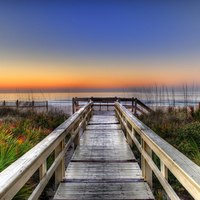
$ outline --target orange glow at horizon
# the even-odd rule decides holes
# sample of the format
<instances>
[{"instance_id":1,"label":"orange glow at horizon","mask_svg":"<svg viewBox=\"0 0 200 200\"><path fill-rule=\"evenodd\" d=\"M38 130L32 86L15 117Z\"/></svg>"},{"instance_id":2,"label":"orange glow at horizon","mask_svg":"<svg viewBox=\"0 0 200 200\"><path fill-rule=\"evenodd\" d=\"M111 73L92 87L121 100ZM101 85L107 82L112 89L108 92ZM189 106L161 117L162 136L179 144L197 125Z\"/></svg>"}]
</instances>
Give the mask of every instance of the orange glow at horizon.
<instances>
[{"instance_id":1,"label":"orange glow at horizon","mask_svg":"<svg viewBox=\"0 0 200 200\"><path fill-rule=\"evenodd\" d=\"M181 62L162 62L152 63L148 61L136 62L127 61L126 63L114 61L95 61L91 62L71 61L56 61L52 62L48 61L36 61L30 60L18 61L0 61L1 70L0 77L0 89L6 90L17 89L81 89L88 88L86 89L121 88L131 88L143 86L148 86L157 84L180 85L186 80L190 83L198 79L198 75L200 71L198 67L196 67L196 71L192 71L180 70L188 67L189 64Z\"/></svg>"}]
</instances>

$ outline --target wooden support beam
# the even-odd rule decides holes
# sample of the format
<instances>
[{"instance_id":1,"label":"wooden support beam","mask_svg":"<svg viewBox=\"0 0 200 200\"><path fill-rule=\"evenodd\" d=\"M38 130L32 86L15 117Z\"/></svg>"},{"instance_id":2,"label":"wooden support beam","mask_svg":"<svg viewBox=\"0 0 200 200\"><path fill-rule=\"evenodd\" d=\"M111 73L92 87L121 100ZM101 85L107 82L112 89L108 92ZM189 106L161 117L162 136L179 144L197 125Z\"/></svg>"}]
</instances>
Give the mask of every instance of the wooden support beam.
<instances>
[{"instance_id":1,"label":"wooden support beam","mask_svg":"<svg viewBox=\"0 0 200 200\"><path fill-rule=\"evenodd\" d=\"M74 106L74 98L72 98L72 107L73 115L75 113Z\"/></svg>"},{"instance_id":2,"label":"wooden support beam","mask_svg":"<svg viewBox=\"0 0 200 200\"><path fill-rule=\"evenodd\" d=\"M134 101L135 101L134 97L132 97L132 106L131 111L133 112L134 105Z\"/></svg>"},{"instance_id":3,"label":"wooden support beam","mask_svg":"<svg viewBox=\"0 0 200 200\"><path fill-rule=\"evenodd\" d=\"M143 175L145 182L146 180L148 184L151 189L153 188L152 172L152 169L151 168L143 156L142 157L142 175ZM145 141L141 138L141 145L144 150L148 154L151 159L152 157L152 150Z\"/></svg>"},{"instance_id":4,"label":"wooden support beam","mask_svg":"<svg viewBox=\"0 0 200 200\"><path fill-rule=\"evenodd\" d=\"M74 142L74 147L76 150L76 148L80 143L80 138L79 129L78 132L75 137ZM79 120L74 126L74 132L76 132L79 127Z\"/></svg>"},{"instance_id":5,"label":"wooden support beam","mask_svg":"<svg viewBox=\"0 0 200 200\"><path fill-rule=\"evenodd\" d=\"M46 159L45 162L40 166L39 171L39 180L41 181L46 174L47 170L47 168Z\"/></svg>"},{"instance_id":6,"label":"wooden support beam","mask_svg":"<svg viewBox=\"0 0 200 200\"><path fill-rule=\"evenodd\" d=\"M18 110L19 106L19 102L20 101L16 100L16 107Z\"/></svg>"},{"instance_id":7,"label":"wooden support beam","mask_svg":"<svg viewBox=\"0 0 200 200\"><path fill-rule=\"evenodd\" d=\"M137 113L137 98L135 98L135 105L134 114L136 117Z\"/></svg>"},{"instance_id":8,"label":"wooden support beam","mask_svg":"<svg viewBox=\"0 0 200 200\"><path fill-rule=\"evenodd\" d=\"M165 179L168 181L168 169L165 164L161 161L160 162L161 168L161 172Z\"/></svg>"},{"instance_id":9,"label":"wooden support beam","mask_svg":"<svg viewBox=\"0 0 200 200\"><path fill-rule=\"evenodd\" d=\"M32 111L34 111L34 101L32 101Z\"/></svg>"},{"instance_id":10,"label":"wooden support beam","mask_svg":"<svg viewBox=\"0 0 200 200\"><path fill-rule=\"evenodd\" d=\"M132 147L133 143L131 136L130 136L128 131L126 131L126 134L127 142L130 147ZM126 130L128 129L128 122L126 119Z\"/></svg>"},{"instance_id":11,"label":"wooden support beam","mask_svg":"<svg viewBox=\"0 0 200 200\"><path fill-rule=\"evenodd\" d=\"M46 101L46 112L48 112L48 101Z\"/></svg>"},{"instance_id":12,"label":"wooden support beam","mask_svg":"<svg viewBox=\"0 0 200 200\"><path fill-rule=\"evenodd\" d=\"M83 128L83 133L86 129L86 121L85 116L86 118L86 114L85 112L82 116Z\"/></svg>"},{"instance_id":13,"label":"wooden support beam","mask_svg":"<svg viewBox=\"0 0 200 200\"><path fill-rule=\"evenodd\" d=\"M57 189L61 181L63 181L63 179L65 171L65 157L63 157L63 158L55 171L55 188ZM62 140L60 144L55 148L55 159L56 159L64 148L65 146L65 140Z\"/></svg>"}]
</instances>

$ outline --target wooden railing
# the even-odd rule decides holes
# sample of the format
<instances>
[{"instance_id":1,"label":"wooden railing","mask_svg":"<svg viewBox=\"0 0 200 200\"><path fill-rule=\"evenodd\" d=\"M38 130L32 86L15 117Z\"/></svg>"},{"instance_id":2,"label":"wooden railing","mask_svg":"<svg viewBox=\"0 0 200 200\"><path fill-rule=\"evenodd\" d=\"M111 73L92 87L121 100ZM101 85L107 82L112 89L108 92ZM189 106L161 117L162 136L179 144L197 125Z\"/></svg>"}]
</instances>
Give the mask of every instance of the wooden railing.
<instances>
[{"instance_id":1,"label":"wooden railing","mask_svg":"<svg viewBox=\"0 0 200 200\"><path fill-rule=\"evenodd\" d=\"M48 101L39 102L35 101L22 101L16 100L15 102L3 101L1 101L0 106L0 107L15 108L19 109L20 108L29 108L33 110L36 108L38 108L42 107L46 108L47 113L48 111Z\"/></svg>"},{"instance_id":2,"label":"wooden railing","mask_svg":"<svg viewBox=\"0 0 200 200\"><path fill-rule=\"evenodd\" d=\"M80 138L79 133L80 127L84 131L86 127L86 120L89 121L93 113L92 110L92 102L90 102L69 118L62 124L43 140L20 158L3 171L0 174L0 200L9 200L13 198L17 193L32 176L39 168L39 182L37 186L29 198L29 200L38 199L40 195L50 179L55 171L55 189L58 185L63 179L65 171L65 154L67 150L73 141L74 141L75 148L79 143ZM55 160L47 172L47 166L46 161L48 157L54 150ZM66 134L71 134L70 140L66 141Z\"/></svg>"},{"instance_id":3,"label":"wooden railing","mask_svg":"<svg viewBox=\"0 0 200 200\"><path fill-rule=\"evenodd\" d=\"M81 108L80 102L84 103L84 102L86 103L90 101L93 101L95 107L99 107L99 109L100 111L102 107L107 107L107 112L109 109L109 107L114 107L115 105L114 103L117 101L121 103L126 108L131 110L131 112L135 112L132 114L137 115L137 111L141 112L139 113L151 112L152 110L138 99L133 97L131 98L112 97L96 97L82 98L78 98L76 97L72 99L72 105L73 113L74 113Z\"/></svg>"},{"instance_id":4,"label":"wooden railing","mask_svg":"<svg viewBox=\"0 0 200 200\"><path fill-rule=\"evenodd\" d=\"M115 104L115 109L116 115L122 127L126 130L127 140L130 145L133 141L137 147L141 154L142 158L142 172L145 179L148 183L152 189L152 170L162 185L171 200L176 200L180 199L172 188L168 182L168 168L172 173L185 188L196 200L200 200L200 167L193 162L180 152L160 137L154 132L139 120L129 111L119 103L117 101ZM152 151L159 157L160 161L160 171L152 159ZM136 136L136 132L138 133L140 138L141 142L139 142Z\"/></svg>"}]
</instances>

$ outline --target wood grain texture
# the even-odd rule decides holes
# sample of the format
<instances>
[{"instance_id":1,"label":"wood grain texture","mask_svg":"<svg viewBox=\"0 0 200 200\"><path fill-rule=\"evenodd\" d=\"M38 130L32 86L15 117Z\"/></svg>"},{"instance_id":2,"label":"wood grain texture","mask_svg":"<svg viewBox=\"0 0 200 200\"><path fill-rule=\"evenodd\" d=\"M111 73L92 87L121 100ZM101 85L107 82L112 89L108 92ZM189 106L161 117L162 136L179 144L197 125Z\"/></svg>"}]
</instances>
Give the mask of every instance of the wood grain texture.
<instances>
[{"instance_id":1,"label":"wood grain texture","mask_svg":"<svg viewBox=\"0 0 200 200\"><path fill-rule=\"evenodd\" d=\"M186 189L195 199L200 200L200 167L193 162L179 151L168 143L149 128L139 120L135 117L126 109L121 105L119 103L115 103L116 107L118 111L119 118L121 119L125 117L126 119L142 138L161 160L163 165L173 173L174 175ZM167 185L163 182L166 182L167 176L167 171L162 169L162 174L160 171L157 173L159 177L162 181L165 185L164 188ZM130 130L126 127L127 130L134 141L134 142L138 142L134 138ZM148 163L151 163L148 158ZM173 191L169 188L168 188L171 192ZM142 149L140 149L140 150L142 154ZM176 199L178 198L173 198Z\"/></svg>"},{"instance_id":2,"label":"wood grain texture","mask_svg":"<svg viewBox=\"0 0 200 200\"><path fill-rule=\"evenodd\" d=\"M79 121L83 114L88 108L92 106L92 103L90 103L81 108L81 109L69 118L62 124L54 130L54 131L38 144L17 160L3 171L0 174L0 199L4 199L7 200L12 199L15 195L23 186L30 178L40 166L44 163L47 158L56 148L71 130L75 124ZM41 181L46 177L45 175Z\"/></svg>"},{"instance_id":3,"label":"wood grain texture","mask_svg":"<svg viewBox=\"0 0 200 200\"><path fill-rule=\"evenodd\" d=\"M61 183L58 189L54 198L55 199L108 199L139 199L137 200L142 199L142 200L147 199L154 199L154 198L150 189L149 188L147 183L143 182L129 182L127 183Z\"/></svg>"},{"instance_id":4,"label":"wood grain texture","mask_svg":"<svg viewBox=\"0 0 200 200\"><path fill-rule=\"evenodd\" d=\"M80 140L80 145L78 145L74 153L71 161L66 171L65 176L64 183L61 183L53 199L144 199L154 199L151 191L148 185L144 180L142 176L142 172L128 144L123 132L120 128L117 118L115 116L103 115L94 115L87 126Z\"/></svg>"}]
</instances>

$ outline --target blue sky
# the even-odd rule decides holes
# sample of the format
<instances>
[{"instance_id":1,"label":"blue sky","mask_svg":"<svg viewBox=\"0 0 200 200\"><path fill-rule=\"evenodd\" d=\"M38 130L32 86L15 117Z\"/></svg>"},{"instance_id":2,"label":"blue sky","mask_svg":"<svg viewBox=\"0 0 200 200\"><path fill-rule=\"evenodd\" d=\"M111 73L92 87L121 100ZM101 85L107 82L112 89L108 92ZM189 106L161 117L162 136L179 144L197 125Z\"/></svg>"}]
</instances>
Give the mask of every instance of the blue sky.
<instances>
[{"instance_id":1,"label":"blue sky","mask_svg":"<svg viewBox=\"0 0 200 200\"><path fill-rule=\"evenodd\" d=\"M84 88L131 88L156 84L174 86L179 86L185 83L199 82L200 64L200 60L199 56L200 50L200 1L150 1L146 0L134 1L55 1L20 1L0 1L0 66L3 71L0 77L0 85L1 89L12 89L35 88L47 89ZM11 77L5 80L5 76Z\"/></svg>"}]
</instances>

